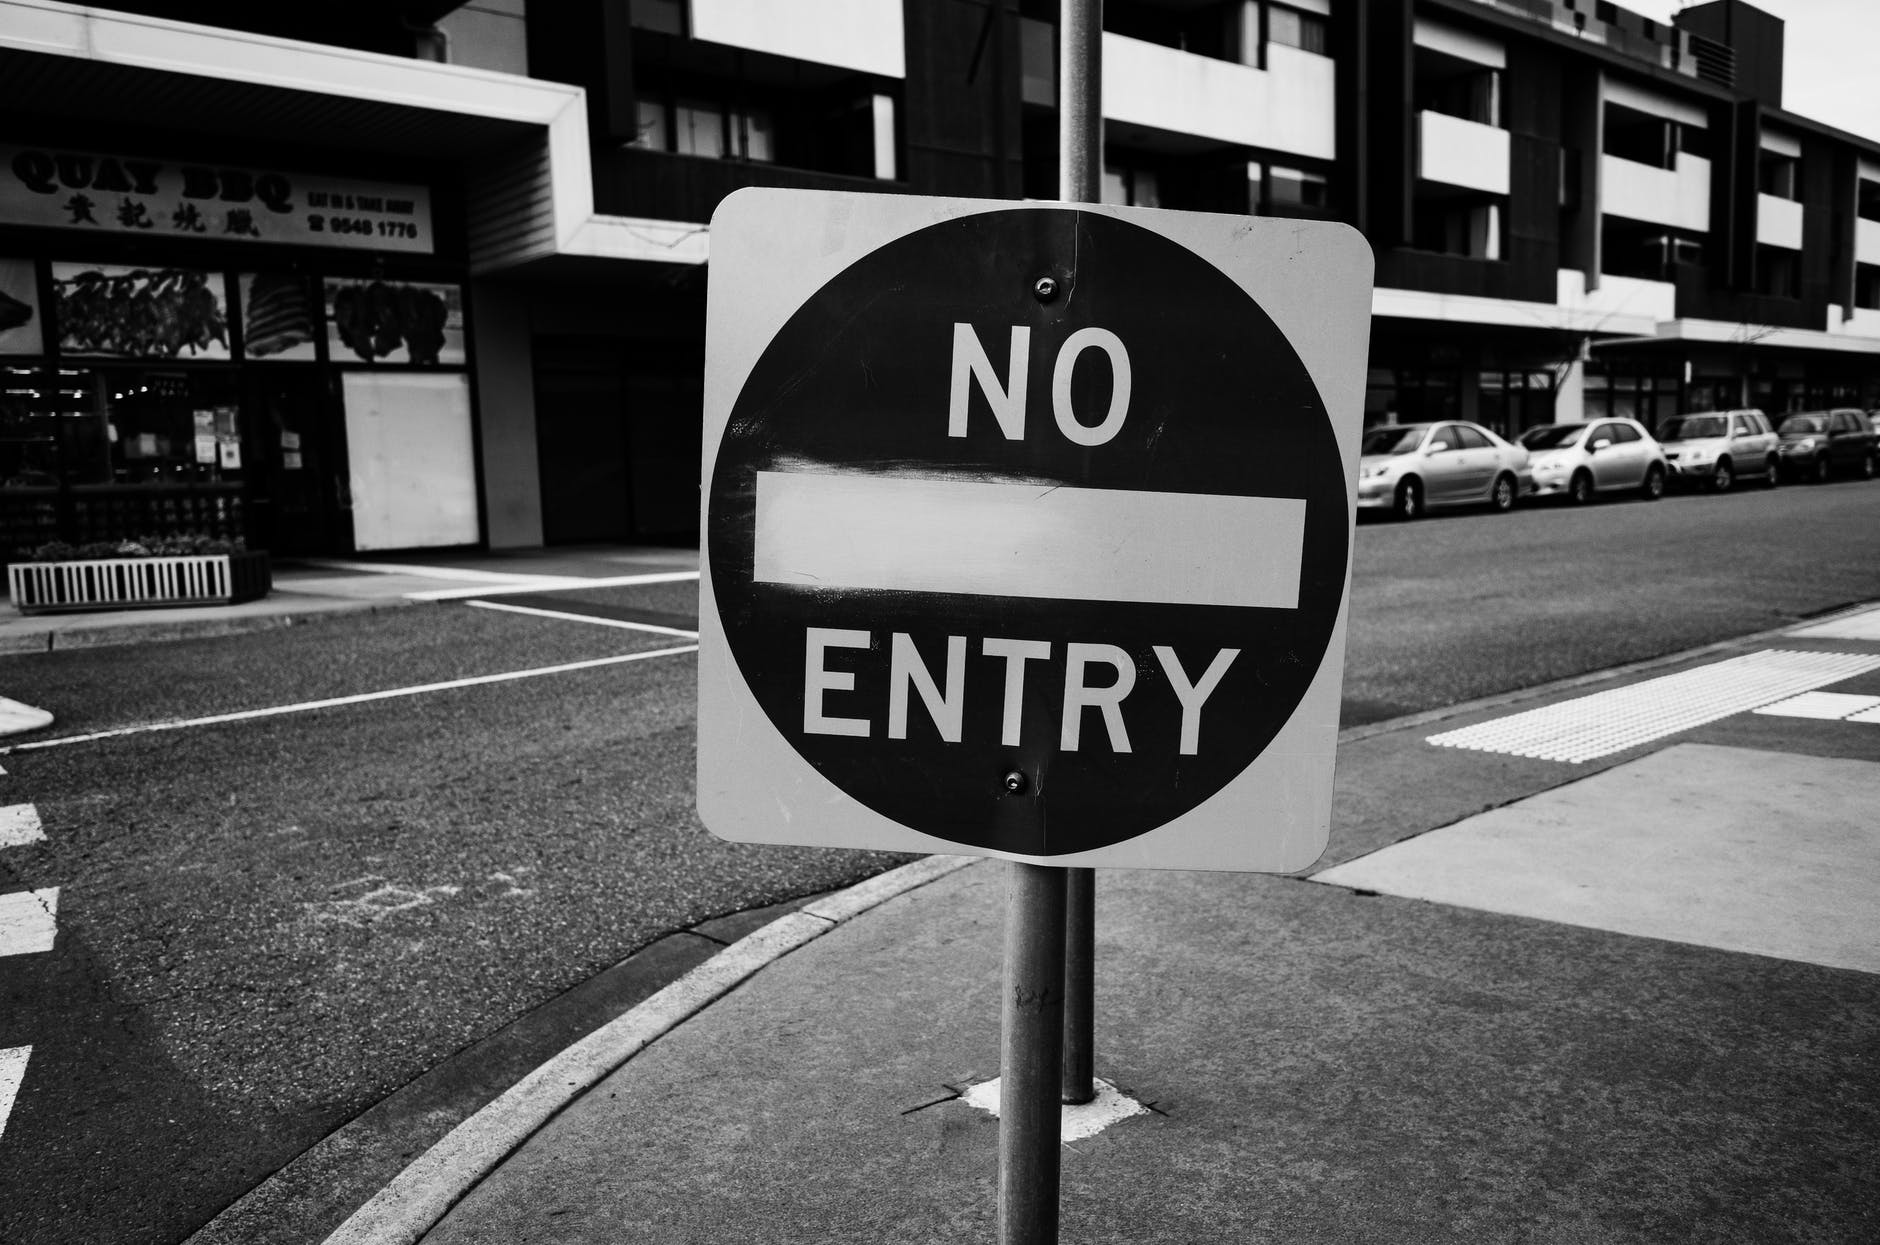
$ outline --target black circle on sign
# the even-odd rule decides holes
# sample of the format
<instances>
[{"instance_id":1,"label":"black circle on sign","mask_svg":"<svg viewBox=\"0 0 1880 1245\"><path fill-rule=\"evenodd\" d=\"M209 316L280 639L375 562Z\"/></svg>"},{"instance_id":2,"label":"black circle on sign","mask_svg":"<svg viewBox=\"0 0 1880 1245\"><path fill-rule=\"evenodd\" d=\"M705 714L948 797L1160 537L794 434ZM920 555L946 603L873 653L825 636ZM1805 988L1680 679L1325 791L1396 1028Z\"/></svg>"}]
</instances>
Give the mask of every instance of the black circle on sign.
<instances>
[{"instance_id":1,"label":"black circle on sign","mask_svg":"<svg viewBox=\"0 0 1880 1245\"><path fill-rule=\"evenodd\" d=\"M809 763L850 796L894 822L956 843L1037 856L1065 855L1118 843L1158 828L1213 796L1260 755L1294 711L1321 665L1342 600L1347 558L1347 502L1339 448L1316 387L1282 332L1236 283L1185 247L1116 217L1066 208L1022 208L961 217L912 232L864 256L823 287L777 333L742 386L716 454L707 511L712 587L733 660L773 725ZM1303 499L1306 514L1297 609L1078 601L753 582L758 472L1059 484L1083 488ZM1051 406L1053 369L1067 337L1091 325L1113 332L1127 350L1133 385L1125 419L1111 441L1083 447L1060 433ZM966 436L947 435L954 324L971 325L999 377L1006 378L1013 325L1030 327L1029 406L1023 440L1007 440L977 382L971 383ZM1097 709L1084 709L1077 751L1060 747L1067 643L1115 645L1135 659L1135 686L1120 706L1127 752ZM889 662L893 634L906 634L943 694L951 637L965 636L964 719L958 742L944 740L918 693L909 692L905 739L888 738ZM807 629L866 631L869 646L828 648L822 667L853 687L822 692L823 715L868 722L866 737L804 731ZM1227 647L1240 651L1201 708L1197 753L1180 754L1181 707L1156 648L1171 648L1192 684ZM981 650L987 637L1050 643L1050 659L1025 662L1022 731L1017 747L1001 742L1008 662ZM1072 409L1087 428L1110 411L1113 375L1102 350L1088 349L1073 370ZM1058 297L1041 304L1034 289L1044 275L1058 280ZM1114 669L1098 664L1086 684L1111 683Z\"/></svg>"}]
</instances>

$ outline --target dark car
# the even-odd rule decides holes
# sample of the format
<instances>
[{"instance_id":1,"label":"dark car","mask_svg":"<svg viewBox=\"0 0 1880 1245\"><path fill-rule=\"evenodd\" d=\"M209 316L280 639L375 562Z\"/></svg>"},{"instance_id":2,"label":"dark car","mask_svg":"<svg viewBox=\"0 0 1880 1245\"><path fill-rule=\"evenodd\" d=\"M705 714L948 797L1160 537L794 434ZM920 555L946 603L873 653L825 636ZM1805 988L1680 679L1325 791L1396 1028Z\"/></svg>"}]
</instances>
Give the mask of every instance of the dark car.
<instances>
[{"instance_id":1,"label":"dark car","mask_svg":"<svg viewBox=\"0 0 1880 1245\"><path fill-rule=\"evenodd\" d=\"M1880 465L1876 460L1880 453L1879 438L1865 413L1849 407L1798 413L1785 417L1779 426L1781 470L1792 479L1826 482L1835 472L1872 479Z\"/></svg>"}]
</instances>

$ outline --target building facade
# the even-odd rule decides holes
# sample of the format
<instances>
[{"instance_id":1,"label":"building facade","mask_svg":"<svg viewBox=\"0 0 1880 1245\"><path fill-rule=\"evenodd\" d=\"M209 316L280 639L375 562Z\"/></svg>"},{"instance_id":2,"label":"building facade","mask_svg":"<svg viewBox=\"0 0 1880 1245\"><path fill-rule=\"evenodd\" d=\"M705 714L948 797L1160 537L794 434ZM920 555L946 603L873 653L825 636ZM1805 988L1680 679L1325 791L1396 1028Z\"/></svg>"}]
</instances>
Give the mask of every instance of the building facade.
<instances>
[{"instance_id":1,"label":"building facade","mask_svg":"<svg viewBox=\"0 0 1880 1245\"><path fill-rule=\"evenodd\" d=\"M1052 198L1056 187L1055 0L347 0L245 6L229 0L127 0L121 12L39 0L0 1L0 557L20 557L45 540L115 540L185 530L237 535L282 554L695 539L705 285L715 204L744 185L1004 198ZM1470 417L1507 434L1552 420L1756 404L1771 413L1830 405L1880 406L1880 145L1782 109L1782 23L1740 0L1712 0L1665 26L1596 0L1106 0L1104 46L1105 200L1178 209L1347 220L1365 232L1378 257L1366 420Z\"/></svg>"}]
</instances>

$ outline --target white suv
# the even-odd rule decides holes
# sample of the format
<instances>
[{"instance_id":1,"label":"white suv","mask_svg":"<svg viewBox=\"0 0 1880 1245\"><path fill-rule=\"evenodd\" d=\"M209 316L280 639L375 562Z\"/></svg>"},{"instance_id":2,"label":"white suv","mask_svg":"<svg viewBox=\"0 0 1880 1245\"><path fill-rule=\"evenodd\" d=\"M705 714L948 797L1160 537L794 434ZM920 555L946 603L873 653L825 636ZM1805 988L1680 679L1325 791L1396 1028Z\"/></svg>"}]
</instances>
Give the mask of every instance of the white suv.
<instances>
[{"instance_id":1,"label":"white suv","mask_svg":"<svg viewBox=\"0 0 1880 1245\"><path fill-rule=\"evenodd\" d=\"M1779 439L1764 414L1755 408L1685 414L1671 417L1662 422L1657 434L1674 479L1685 484L1704 485L1718 492L1728 491L1739 477L1758 476L1771 488L1779 482Z\"/></svg>"}]
</instances>

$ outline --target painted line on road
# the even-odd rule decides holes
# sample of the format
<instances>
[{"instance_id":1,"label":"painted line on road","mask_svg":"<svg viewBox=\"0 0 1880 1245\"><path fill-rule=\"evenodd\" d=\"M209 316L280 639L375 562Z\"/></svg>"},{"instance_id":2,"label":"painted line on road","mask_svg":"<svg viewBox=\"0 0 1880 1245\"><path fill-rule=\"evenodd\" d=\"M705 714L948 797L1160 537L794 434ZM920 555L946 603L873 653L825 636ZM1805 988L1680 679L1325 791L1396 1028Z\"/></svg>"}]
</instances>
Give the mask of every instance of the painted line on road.
<instances>
[{"instance_id":1,"label":"painted line on road","mask_svg":"<svg viewBox=\"0 0 1880 1245\"><path fill-rule=\"evenodd\" d=\"M54 947L57 927L56 919L59 887L0 895L0 957L48 952Z\"/></svg>"},{"instance_id":2,"label":"painted line on road","mask_svg":"<svg viewBox=\"0 0 1880 1245\"><path fill-rule=\"evenodd\" d=\"M405 594L407 599L417 601L437 601L581 589L597 589L695 581L700 577L697 571L646 573L614 577L545 579L539 582L492 588L475 586L421 591Z\"/></svg>"},{"instance_id":3,"label":"painted line on road","mask_svg":"<svg viewBox=\"0 0 1880 1245\"><path fill-rule=\"evenodd\" d=\"M698 645L684 645L549 666L460 679L183 720L151 723L0 747L3 754L116 738L131 735L231 723L465 688L573 672L697 652Z\"/></svg>"},{"instance_id":4,"label":"painted line on road","mask_svg":"<svg viewBox=\"0 0 1880 1245\"><path fill-rule=\"evenodd\" d=\"M41 821L35 805L27 803L0 807L0 849L41 841L45 838Z\"/></svg>"},{"instance_id":5,"label":"painted line on road","mask_svg":"<svg viewBox=\"0 0 1880 1245\"><path fill-rule=\"evenodd\" d=\"M305 564L325 569L461 581L482 581L493 584L540 584L568 578L564 576L479 570L415 564L404 564L322 559L307 559Z\"/></svg>"},{"instance_id":6,"label":"painted line on road","mask_svg":"<svg viewBox=\"0 0 1880 1245\"><path fill-rule=\"evenodd\" d=\"M4 1135L8 1120L19 1090L32 1047L31 1046L0 1049L0 1135Z\"/></svg>"},{"instance_id":7,"label":"painted line on road","mask_svg":"<svg viewBox=\"0 0 1880 1245\"><path fill-rule=\"evenodd\" d=\"M550 1059L461 1124L412 1163L327 1238L324 1245L416 1245L467 1192L560 1111L666 1033L768 965L868 909L978 862L976 857L932 856L895 869L773 921L732 945Z\"/></svg>"},{"instance_id":8,"label":"painted line on road","mask_svg":"<svg viewBox=\"0 0 1880 1245\"><path fill-rule=\"evenodd\" d=\"M639 622L475 599L464 602L472 607L589 624L694 639L698 637L698 632Z\"/></svg>"}]
</instances>

